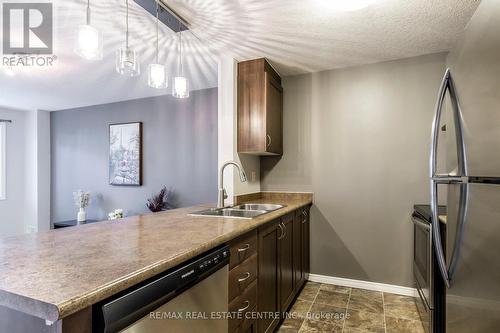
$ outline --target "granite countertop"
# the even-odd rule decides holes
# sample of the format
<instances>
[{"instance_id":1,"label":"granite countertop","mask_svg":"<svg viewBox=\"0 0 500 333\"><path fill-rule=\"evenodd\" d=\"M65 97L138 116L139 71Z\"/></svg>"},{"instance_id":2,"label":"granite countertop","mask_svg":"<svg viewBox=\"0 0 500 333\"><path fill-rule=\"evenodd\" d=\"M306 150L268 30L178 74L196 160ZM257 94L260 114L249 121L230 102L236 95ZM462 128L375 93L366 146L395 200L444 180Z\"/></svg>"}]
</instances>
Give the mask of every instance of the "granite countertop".
<instances>
[{"instance_id":1,"label":"granite countertop","mask_svg":"<svg viewBox=\"0 0 500 333\"><path fill-rule=\"evenodd\" d=\"M251 201L284 204L286 207L250 220L234 219L214 217L194 217L187 214L214 206L206 205L179 209L158 213L126 218L115 222L105 222L18 236L0 238L0 305L36 316L52 322L59 320L156 275L281 216L312 203L312 194L299 196L281 196Z\"/></svg>"}]
</instances>

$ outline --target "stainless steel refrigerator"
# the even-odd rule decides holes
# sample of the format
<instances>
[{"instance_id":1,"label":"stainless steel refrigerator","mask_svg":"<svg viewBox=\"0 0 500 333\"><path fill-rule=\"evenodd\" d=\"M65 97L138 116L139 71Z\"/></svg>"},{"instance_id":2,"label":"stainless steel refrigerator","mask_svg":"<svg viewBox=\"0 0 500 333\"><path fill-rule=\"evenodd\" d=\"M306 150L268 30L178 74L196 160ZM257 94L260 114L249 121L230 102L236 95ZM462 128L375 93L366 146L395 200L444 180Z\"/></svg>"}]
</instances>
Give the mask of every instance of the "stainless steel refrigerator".
<instances>
[{"instance_id":1,"label":"stainless steel refrigerator","mask_svg":"<svg viewBox=\"0 0 500 333\"><path fill-rule=\"evenodd\" d=\"M449 68L445 75L439 96L434 120L430 163L431 183L431 203L433 207L434 243L442 275L448 285L446 297L446 328L448 333L463 333L500 332L500 0L483 0L466 28L464 35L448 56L447 64ZM438 192L441 196L440 187L447 187L447 203L448 217L446 227L446 242L441 243L437 213ZM439 156L437 147L439 140L446 143L446 156ZM437 170L437 160L446 158L447 170ZM446 132L444 140L441 129L446 123Z\"/></svg>"}]
</instances>

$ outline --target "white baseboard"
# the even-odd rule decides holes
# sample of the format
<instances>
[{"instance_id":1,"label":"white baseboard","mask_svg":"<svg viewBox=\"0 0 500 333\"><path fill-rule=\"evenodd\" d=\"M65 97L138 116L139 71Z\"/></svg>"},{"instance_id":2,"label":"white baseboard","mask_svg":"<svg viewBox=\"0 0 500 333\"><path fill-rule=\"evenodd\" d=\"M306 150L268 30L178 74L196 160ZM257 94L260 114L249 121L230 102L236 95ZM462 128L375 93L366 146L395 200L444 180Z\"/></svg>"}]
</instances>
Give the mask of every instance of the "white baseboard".
<instances>
[{"instance_id":1,"label":"white baseboard","mask_svg":"<svg viewBox=\"0 0 500 333\"><path fill-rule=\"evenodd\" d=\"M387 284L365 281L334 277L322 275L314 274L309 274L309 281L348 287L364 289L369 290L378 291L400 295L415 297L418 297L418 293L416 289L408 287Z\"/></svg>"}]
</instances>

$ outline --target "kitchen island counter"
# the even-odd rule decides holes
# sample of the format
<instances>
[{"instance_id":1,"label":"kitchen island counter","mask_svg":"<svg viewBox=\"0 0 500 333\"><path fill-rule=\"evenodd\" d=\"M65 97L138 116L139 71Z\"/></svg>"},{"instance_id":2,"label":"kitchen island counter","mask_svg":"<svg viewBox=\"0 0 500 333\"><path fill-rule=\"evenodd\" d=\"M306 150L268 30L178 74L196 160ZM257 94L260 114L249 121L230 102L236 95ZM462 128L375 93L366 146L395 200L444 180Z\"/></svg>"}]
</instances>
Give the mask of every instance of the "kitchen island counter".
<instances>
[{"instance_id":1,"label":"kitchen island counter","mask_svg":"<svg viewBox=\"0 0 500 333\"><path fill-rule=\"evenodd\" d=\"M195 217L188 214L213 206L205 205L179 209L153 214L130 217L116 221L110 221L56 230L10 237L0 238L0 305L53 322L60 320L184 262L297 209L312 203L312 194L290 195L282 194L261 199L255 198L252 202L276 203L286 205L286 207L250 220L215 217Z\"/></svg>"}]
</instances>

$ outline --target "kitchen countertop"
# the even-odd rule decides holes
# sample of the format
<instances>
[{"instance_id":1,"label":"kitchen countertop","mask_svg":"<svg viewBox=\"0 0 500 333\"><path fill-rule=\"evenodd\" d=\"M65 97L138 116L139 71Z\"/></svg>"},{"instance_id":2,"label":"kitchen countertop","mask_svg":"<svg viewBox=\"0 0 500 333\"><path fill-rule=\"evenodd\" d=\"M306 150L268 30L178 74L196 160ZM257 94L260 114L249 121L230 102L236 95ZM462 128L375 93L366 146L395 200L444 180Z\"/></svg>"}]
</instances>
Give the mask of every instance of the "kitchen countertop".
<instances>
[{"instance_id":1,"label":"kitchen countertop","mask_svg":"<svg viewBox=\"0 0 500 333\"><path fill-rule=\"evenodd\" d=\"M10 237L0 238L0 305L54 322L68 316L169 269L202 253L231 240L281 216L312 203L312 194L299 196L278 196L274 198L259 199L252 202L285 204L285 208L248 220L213 217L194 217L187 214L214 206L204 205L126 218L121 220L84 225L50 231Z\"/></svg>"}]
</instances>

